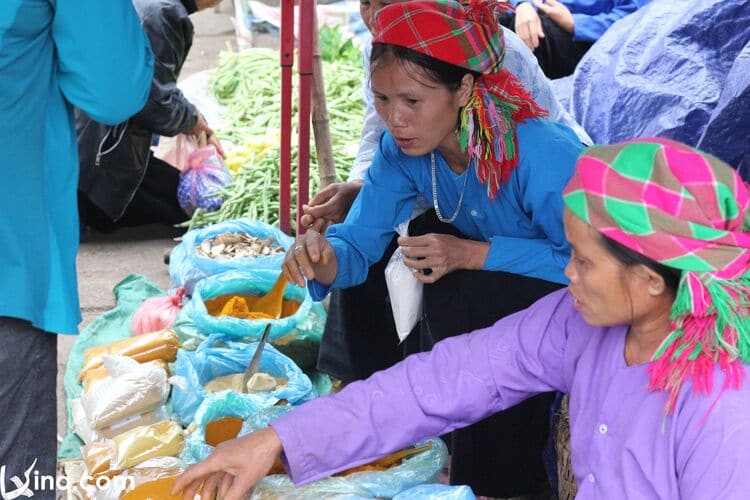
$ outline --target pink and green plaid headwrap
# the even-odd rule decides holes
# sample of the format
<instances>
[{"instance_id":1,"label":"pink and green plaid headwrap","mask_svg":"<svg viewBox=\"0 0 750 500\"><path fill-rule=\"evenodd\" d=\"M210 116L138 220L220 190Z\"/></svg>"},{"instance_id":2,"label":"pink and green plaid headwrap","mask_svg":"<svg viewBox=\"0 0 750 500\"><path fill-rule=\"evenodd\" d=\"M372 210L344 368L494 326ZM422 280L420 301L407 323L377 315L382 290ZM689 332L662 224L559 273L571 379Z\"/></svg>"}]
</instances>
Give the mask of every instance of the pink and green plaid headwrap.
<instances>
[{"instance_id":1,"label":"pink and green plaid headwrap","mask_svg":"<svg viewBox=\"0 0 750 500\"><path fill-rule=\"evenodd\" d=\"M513 74L503 68L505 46L502 29L496 18L503 11L510 9L509 5L495 0L470 0L468 7L450 0L397 2L385 7L377 15L373 43L385 43L407 48L447 63L482 74L477 79L469 101L462 111L459 138L462 148L474 159L478 178L487 188L488 197L494 198L499 187L505 183L518 163L516 124L531 118L546 116L546 112L540 108Z\"/></svg>"},{"instance_id":2,"label":"pink and green plaid headwrap","mask_svg":"<svg viewBox=\"0 0 750 500\"><path fill-rule=\"evenodd\" d=\"M724 388L738 388L744 375L743 363L750 362L750 196L747 186L732 168L714 157L673 141L653 138L587 149L578 160L575 173L564 192L565 203L571 211L598 231L628 248L665 265L682 270L682 276L672 310L672 331L654 355L654 361L649 368L651 389L667 391L670 395L665 409L668 414L673 411L677 396L685 379L691 379L695 392L710 393L717 362L726 375Z\"/></svg>"}]
</instances>

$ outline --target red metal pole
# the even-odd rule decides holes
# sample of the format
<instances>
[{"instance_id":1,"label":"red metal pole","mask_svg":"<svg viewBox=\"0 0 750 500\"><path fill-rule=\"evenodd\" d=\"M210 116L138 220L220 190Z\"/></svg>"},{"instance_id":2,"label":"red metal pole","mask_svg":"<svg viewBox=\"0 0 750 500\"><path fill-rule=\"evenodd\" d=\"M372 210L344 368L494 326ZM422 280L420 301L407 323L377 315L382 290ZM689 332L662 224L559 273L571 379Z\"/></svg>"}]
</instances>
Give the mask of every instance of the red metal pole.
<instances>
[{"instance_id":1,"label":"red metal pole","mask_svg":"<svg viewBox=\"0 0 750 500\"><path fill-rule=\"evenodd\" d=\"M314 7L315 3L311 0L299 0L299 25L298 58L299 86L298 163L297 180L298 186L297 209L297 234L302 234L305 230L299 221L302 214L302 206L308 202L309 196L309 171L312 87L313 67L313 35Z\"/></svg>"},{"instance_id":2,"label":"red metal pole","mask_svg":"<svg viewBox=\"0 0 750 500\"><path fill-rule=\"evenodd\" d=\"M291 145L292 123L292 82L294 54L294 0L281 0L281 23L280 46L281 80L280 172L280 183L279 187L280 193L279 219L280 229L287 234L291 234Z\"/></svg>"}]
</instances>

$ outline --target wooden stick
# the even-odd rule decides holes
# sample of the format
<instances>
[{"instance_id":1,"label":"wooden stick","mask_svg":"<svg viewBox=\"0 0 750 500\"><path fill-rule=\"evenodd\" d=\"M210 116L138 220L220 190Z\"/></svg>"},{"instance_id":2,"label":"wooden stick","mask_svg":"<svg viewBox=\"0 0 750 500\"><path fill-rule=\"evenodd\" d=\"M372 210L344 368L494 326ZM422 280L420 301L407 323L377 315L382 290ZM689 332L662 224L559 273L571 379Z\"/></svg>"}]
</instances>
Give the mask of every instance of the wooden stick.
<instances>
[{"instance_id":1,"label":"wooden stick","mask_svg":"<svg viewBox=\"0 0 750 500\"><path fill-rule=\"evenodd\" d=\"M313 76L312 105L312 122L317 158L321 188L336 182L336 176L330 132L321 55L319 44L319 33L317 17L315 12L313 23Z\"/></svg>"}]
</instances>

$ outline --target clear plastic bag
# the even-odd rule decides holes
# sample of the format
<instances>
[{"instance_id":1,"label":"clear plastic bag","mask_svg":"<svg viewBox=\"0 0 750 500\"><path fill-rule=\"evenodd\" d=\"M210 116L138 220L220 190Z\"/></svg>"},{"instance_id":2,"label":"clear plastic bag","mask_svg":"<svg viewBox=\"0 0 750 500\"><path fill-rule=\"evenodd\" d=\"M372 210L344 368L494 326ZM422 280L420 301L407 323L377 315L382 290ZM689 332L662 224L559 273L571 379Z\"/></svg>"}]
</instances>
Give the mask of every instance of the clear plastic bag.
<instances>
[{"instance_id":1,"label":"clear plastic bag","mask_svg":"<svg viewBox=\"0 0 750 500\"><path fill-rule=\"evenodd\" d=\"M469 486L453 486L437 484L427 484L411 488L393 497L393 500L421 500L425 499L446 500L475 500L475 496L472 490Z\"/></svg>"},{"instance_id":2,"label":"clear plastic bag","mask_svg":"<svg viewBox=\"0 0 750 500\"><path fill-rule=\"evenodd\" d=\"M251 499L265 499L288 498L317 500L337 496L344 498L360 497L367 498L392 498L402 492L419 485L433 482L446 464L448 455L447 448L440 439L436 438L415 445L420 446L430 442L429 449L417 455L407 458L399 465L385 471L355 472L343 477L331 477L298 487L294 485L288 475L272 475L264 478L255 485ZM240 432L240 436L266 427L275 419L294 409L289 407L275 407L262 410L252 415L245 423Z\"/></svg>"},{"instance_id":3,"label":"clear plastic bag","mask_svg":"<svg viewBox=\"0 0 750 500\"><path fill-rule=\"evenodd\" d=\"M163 330L134 337L130 337L110 343L88 348L84 353L83 366L78 376L79 383L86 379L88 373L101 367L103 363L103 356L107 355L114 356L126 356L140 363L161 359L170 362L175 360L177 352L180 346L177 334L171 330Z\"/></svg>"},{"instance_id":4,"label":"clear plastic bag","mask_svg":"<svg viewBox=\"0 0 750 500\"><path fill-rule=\"evenodd\" d=\"M294 240L283 232L271 226L260 221L249 219L238 219L223 222L202 228L189 231L182 237L182 241L172 251L170 255L169 270L170 278L175 286L184 286L190 296L196 282L206 277L232 270L243 270L248 271L258 269L279 270L284 258L284 253L255 257L242 257L230 259L214 259L197 254L196 249L203 241L211 239L223 233L244 233L257 238L275 240L285 251L290 248Z\"/></svg>"},{"instance_id":5,"label":"clear plastic bag","mask_svg":"<svg viewBox=\"0 0 750 500\"><path fill-rule=\"evenodd\" d=\"M85 444L110 439L120 434L140 426L150 425L161 421L170 419L165 406L159 406L155 410L131 416L98 430L93 430L89 423L82 405L80 399L75 399L70 402L73 419L73 431L82 439Z\"/></svg>"},{"instance_id":6,"label":"clear plastic bag","mask_svg":"<svg viewBox=\"0 0 750 500\"><path fill-rule=\"evenodd\" d=\"M398 337L401 342L406 338L421 318L422 312L423 284L414 276L414 272L404 264L402 251L400 247L395 250L385 269L385 277ZM396 232L401 236L408 236L408 230L409 220L397 226Z\"/></svg>"},{"instance_id":7,"label":"clear plastic bag","mask_svg":"<svg viewBox=\"0 0 750 500\"><path fill-rule=\"evenodd\" d=\"M184 447L184 436L183 429L178 423L166 420L151 425L134 428L113 438L83 446L82 451L88 473L93 477L104 475L113 476L118 475L124 470L135 466L151 459L176 456L182 452Z\"/></svg>"},{"instance_id":8,"label":"clear plastic bag","mask_svg":"<svg viewBox=\"0 0 750 500\"><path fill-rule=\"evenodd\" d=\"M243 344L231 341L228 337L221 335L211 335L193 352L179 350L174 372L176 378L180 378L182 383L175 384L172 394L172 407L175 414L185 426L190 424L201 404L210 394L204 387L206 383L218 377L231 374L244 372L256 350L258 343ZM288 379L287 385L266 393L243 394L238 396L249 400L259 408L271 406L283 399L293 404L307 400L313 392L312 382L297 366L293 361L276 350L273 346L266 344L260 363L260 371L276 376L282 376ZM221 342L225 346L217 346Z\"/></svg>"},{"instance_id":9,"label":"clear plastic bag","mask_svg":"<svg viewBox=\"0 0 750 500\"><path fill-rule=\"evenodd\" d=\"M121 356L104 356L104 364L111 377L96 384L81 397L81 404L84 410L91 429L96 430L107 428L130 417L139 415L156 410L160 406L164 405L169 394L169 388L165 371L157 366L146 364L141 364L127 357Z\"/></svg>"}]
</instances>

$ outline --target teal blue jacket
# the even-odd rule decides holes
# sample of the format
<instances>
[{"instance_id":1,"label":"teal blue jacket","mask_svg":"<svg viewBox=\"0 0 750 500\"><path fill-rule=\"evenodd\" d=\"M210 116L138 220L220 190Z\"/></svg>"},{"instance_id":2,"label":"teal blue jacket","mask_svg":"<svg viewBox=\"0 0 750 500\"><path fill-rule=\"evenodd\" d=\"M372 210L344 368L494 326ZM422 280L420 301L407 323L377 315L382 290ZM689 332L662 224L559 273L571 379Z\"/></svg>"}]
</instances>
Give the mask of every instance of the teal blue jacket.
<instances>
[{"instance_id":1,"label":"teal blue jacket","mask_svg":"<svg viewBox=\"0 0 750 500\"><path fill-rule=\"evenodd\" d=\"M0 9L0 315L28 320L36 327L53 333L76 333L80 317L75 264L79 235L76 201L78 174L76 140L72 110L75 105L100 122L114 124L123 121L138 111L146 102L153 72L153 59L149 44L130 0L1 0Z\"/></svg>"}]
</instances>

